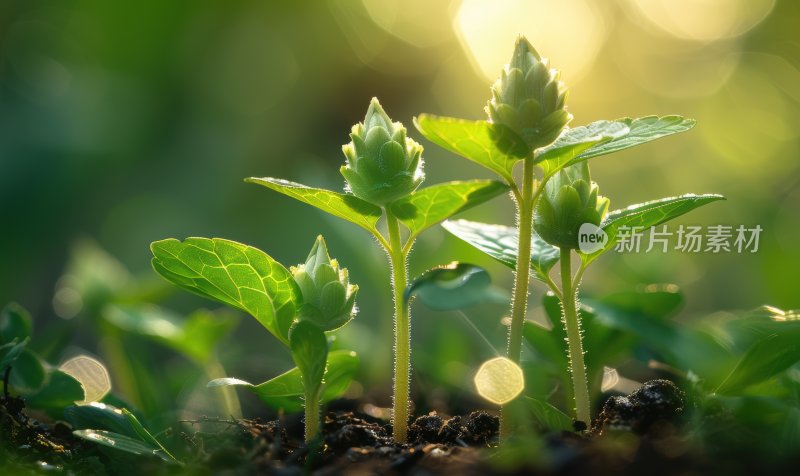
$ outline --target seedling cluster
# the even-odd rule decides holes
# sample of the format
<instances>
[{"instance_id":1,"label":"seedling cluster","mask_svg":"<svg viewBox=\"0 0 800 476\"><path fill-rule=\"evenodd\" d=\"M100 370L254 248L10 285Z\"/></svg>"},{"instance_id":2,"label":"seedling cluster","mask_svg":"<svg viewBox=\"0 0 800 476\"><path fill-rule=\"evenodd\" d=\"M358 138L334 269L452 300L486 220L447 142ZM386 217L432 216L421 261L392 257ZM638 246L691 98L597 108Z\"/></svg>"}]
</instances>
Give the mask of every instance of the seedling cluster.
<instances>
[{"instance_id":1,"label":"seedling cluster","mask_svg":"<svg viewBox=\"0 0 800 476\"><path fill-rule=\"evenodd\" d=\"M423 114L413 119L417 130L429 141L494 173L498 180L453 181L425 187L423 147L372 98L363 121L354 125L342 150L344 191L327 190L271 177L245 179L361 227L373 236L388 258L394 327L393 360L392 445L387 435L380 436L381 446L392 451L418 439L411 421L411 311L414 299L437 311L452 311L487 302L510 304L506 353L487 360L472 374L477 394L500 409L500 455L519 441L528 453L532 426L555 432L590 428L592 436L602 435L604 420L619 423L607 409L592 408L593 397L621 382L615 366L643 348L657 356L647 364L672 375L682 388L664 380L650 381L627 399L614 400L623 410L662 389L673 408L685 413L686 443L698 447L723 442L734 450L742 447L731 428L766 436L752 439L758 450L779 459L800 449L800 389L796 365L800 359L800 313L766 306L755 311L690 324L671 322L683 299L675 285L651 285L599 299L579 298L579 287L588 268L617 244L623 229L657 226L724 197L713 194L688 194L643 202L614 210L592 178L589 160L692 129L695 121L679 116L651 116L597 121L573 128L567 107L568 91L558 72L521 36L488 99L485 120L467 120ZM154 398L159 372L144 350L156 343L179 356L218 400L221 423L242 427L241 410L235 390L243 387L280 413L304 412L306 463L309 469L322 442L323 405L345 394L358 369L359 356L336 343L334 334L356 316L359 288L319 235L303 263L287 267L256 247L220 238L164 239L151 244L153 270L174 285L253 316L291 357L295 366L259 384L227 376L217 356L220 344L236 325L236 315L202 310L179 316L153 302L159 294L96 247L82 246L58 286L55 302L65 330L80 320L96 333L98 358L80 354L55 364L57 342L33 341L33 318L15 303L0 311L0 375L2 382L0 422L31 430L21 412L23 406L69 422L76 437L134 455L148 455L190 470L192 462L170 452L162 417L165 407ZM440 222L444 229L515 272L511 292L493 286L487 271L473 264L454 262L409 278L408 261L416 239ZM516 226L453 219L455 215L506 193L516 210ZM543 321L528 320L530 281L544 287ZM0 434L0 457L8 447L19 448L16 431ZM470 434L484 444L495 434L488 424ZM454 423L448 429L462 436L470 424ZM775 429L786 432L778 447L773 445ZM531 347L523 360L523 342Z\"/></svg>"},{"instance_id":2,"label":"seedling cluster","mask_svg":"<svg viewBox=\"0 0 800 476\"><path fill-rule=\"evenodd\" d=\"M518 38L512 58L493 87L485 121L467 121L422 114L415 121L416 128L432 142L495 172L501 181L478 180L445 183L419 189L424 180L422 146L408 136L405 126L390 119L376 98L371 101L364 120L351 128L350 142L342 147L346 161L340 171L346 182L345 193L311 187L281 179L267 177L246 179L361 226L373 235L388 254L394 300L394 357L393 436L397 442L406 442L409 407L411 355L407 260L416 238L428 228L509 190L517 209L517 229L463 221L445 221L445 229L516 270L506 359L495 362L508 375L518 375L530 275L543 282L562 301L562 321L567 335L576 420L589 424L591 417L577 297L580 280L589 264L614 246L615 231L622 225L649 226L659 224L722 197L715 195L688 195L635 205L608 213L609 200L598 195L598 186L591 179L587 160L692 128L694 121L675 116L600 121L570 129L571 114L566 110L567 90L557 73L523 37ZM349 285L347 273L327 257L323 239L319 238L306 263L291 272L260 250L223 239L190 238L182 242L172 239L153 243L153 266L158 273L179 286L250 313L291 350L304 391L307 439L313 438L317 431L322 387L332 385L325 372L338 373L328 359L326 334L351 319L357 287ZM578 230L587 223L601 228L610 238L603 248L589 255L578 251ZM217 379L209 385L244 385L270 401L269 382L257 386L235 379ZM488 385L486 394L497 403L510 402L519 391ZM503 437L511 435L510 417L503 411L500 430ZM560 261L560 288L548 273ZM577 250L581 263L573 276L571 256ZM484 369L481 382L497 380ZM522 175L517 178L515 168L522 163Z\"/></svg>"}]
</instances>

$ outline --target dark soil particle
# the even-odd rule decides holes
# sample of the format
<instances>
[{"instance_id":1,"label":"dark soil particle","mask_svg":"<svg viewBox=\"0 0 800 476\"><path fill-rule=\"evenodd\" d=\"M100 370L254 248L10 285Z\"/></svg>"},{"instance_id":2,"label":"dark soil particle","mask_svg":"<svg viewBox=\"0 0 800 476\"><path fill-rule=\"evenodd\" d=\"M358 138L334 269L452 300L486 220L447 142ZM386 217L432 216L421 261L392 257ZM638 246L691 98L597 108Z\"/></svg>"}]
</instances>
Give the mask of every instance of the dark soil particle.
<instances>
[{"instance_id":1,"label":"dark soil particle","mask_svg":"<svg viewBox=\"0 0 800 476\"><path fill-rule=\"evenodd\" d=\"M425 443L438 443L453 446L462 446L475 445L484 446L495 441L499 430L499 419L484 412L474 412L466 417L456 416L445 420L434 411L427 415L417 418L409 428L409 441L416 444Z\"/></svg>"},{"instance_id":2,"label":"dark soil particle","mask_svg":"<svg viewBox=\"0 0 800 476\"><path fill-rule=\"evenodd\" d=\"M637 434L646 434L656 422L675 422L683 413L685 397L683 392L668 380L652 380L647 382L640 388L628 396L617 396L611 397L606 401L600 414L592 427L592 434L600 435L609 430L622 430L631 431Z\"/></svg>"},{"instance_id":3,"label":"dark soil particle","mask_svg":"<svg viewBox=\"0 0 800 476\"><path fill-rule=\"evenodd\" d=\"M60 471L67 467L82 474L92 475L97 474L106 474L97 455L95 446L73 437L70 426L59 422L53 425L47 425L30 418L24 413L25 405L23 400L10 395L0 396L0 473L8 472L13 474L33 471Z\"/></svg>"}]
</instances>

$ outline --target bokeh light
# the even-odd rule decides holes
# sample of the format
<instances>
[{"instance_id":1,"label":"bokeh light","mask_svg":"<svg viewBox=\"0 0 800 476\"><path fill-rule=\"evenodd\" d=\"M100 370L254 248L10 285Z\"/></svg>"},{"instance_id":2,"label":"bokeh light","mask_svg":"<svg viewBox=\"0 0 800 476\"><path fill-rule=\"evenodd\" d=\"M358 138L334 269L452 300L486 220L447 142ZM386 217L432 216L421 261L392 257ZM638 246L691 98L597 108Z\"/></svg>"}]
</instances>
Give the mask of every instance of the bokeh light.
<instances>
[{"instance_id":1,"label":"bokeh light","mask_svg":"<svg viewBox=\"0 0 800 476\"><path fill-rule=\"evenodd\" d=\"M559 2L514 0L499 2L488 0L463 0L454 18L454 27L465 49L469 53L473 63L486 79L492 81L497 78L502 67L509 60L511 48L517 35L524 34L541 54L551 60L551 65L561 71L564 79L569 82L574 82L581 78L592 64L598 52L603 45L607 28L602 13L596 8L595 3L583 0L564 0Z\"/></svg>"}]
</instances>

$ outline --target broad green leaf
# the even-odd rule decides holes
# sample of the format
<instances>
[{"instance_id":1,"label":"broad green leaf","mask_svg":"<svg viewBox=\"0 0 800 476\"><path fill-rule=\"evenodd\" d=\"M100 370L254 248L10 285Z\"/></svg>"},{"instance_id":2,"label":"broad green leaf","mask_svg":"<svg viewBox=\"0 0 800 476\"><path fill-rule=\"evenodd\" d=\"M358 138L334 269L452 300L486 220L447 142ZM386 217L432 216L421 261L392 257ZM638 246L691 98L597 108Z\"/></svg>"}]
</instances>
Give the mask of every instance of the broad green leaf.
<instances>
[{"instance_id":1,"label":"broad green leaf","mask_svg":"<svg viewBox=\"0 0 800 476\"><path fill-rule=\"evenodd\" d=\"M643 231L650 227L659 225L685 214L695 209L712 202L726 199L722 196L717 194L687 194L679 196L660 199L633 205L626 208L610 212L599 226L608 236L608 241L605 247L589 255L584 254L579 252L583 261L587 264L615 246L617 242L618 232L621 227L638 228Z\"/></svg>"},{"instance_id":2,"label":"broad green leaf","mask_svg":"<svg viewBox=\"0 0 800 476\"><path fill-rule=\"evenodd\" d=\"M615 121L627 125L629 130L627 134L615 138L610 141L596 145L578 155L577 160L583 160L611 153L648 142L666 136L690 130L695 124L694 120L675 115L667 116L648 116L634 119L628 118L619 119Z\"/></svg>"},{"instance_id":3,"label":"broad green leaf","mask_svg":"<svg viewBox=\"0 0 800 476\"><path fill-rule=\"evenodd\" d=\"M535 156L535 162L539 164L548 175L557 171L578 161L581 154L594 147L622 137L631 132L624 122L606 121L598 121L587 125L569 129L550 145L538 150Z\"/></svg>"},{"instance_id":4,"label":"broad green leaf","mask_svg":"<svg viewBox=\"0 0 800 476\"><path fill-rule=\"evenodd\" d=\"M37 393L26 399L26 406L33 408L48 410L53 412L56 417L61 418L63 409L76 403L84 400L84 390L80 383L73 377L59 370L54 370L49 373L49 378L45 386Z\"/></svg>"},{"instance_id":5,"label":"broad green leaf","mask_svg":"<svg viewBox=\"0 0 800 476\"><path fill-rule=\"evenodd\" d=\"M299 321L292 328L289 335L291 355L300 372L305 392L307 396L315 395L318 399L318 394L324 375L327 360L328 348L328 343L323 331L315 325L307 321Z\"/></svg>"},{"instance_id":6,"label":"broad green leaf","mask_svg":"<svg viewBox=\"0 0 800 476\"><path fill-rule=\"evenodd\" d=\"M32 335L32 319L29 313L19 305L15 303L9 303L0 313L0 344L8 343L16 339L21 342Z\"/></svg>"},{"instance_id":7,"label":"broad green leaf","mask_svg":"<svg viewBox=\"0 0 800 476\"><path fill-rule=\"evenodd\" d=\"M256 394L263 403L275 409L281 409L289 413L298 412L303 409L303 399L304 391L299 368L296 367L266 382L256 385L236 378L225 378L213 380L208 383L208 387L227 386L243 386ZM344 350L329 352L324 378L321 402L326 403L339 397L346 391L358 368L358 358L355 352Z\"/></svg>"},{"instance_id":8,"label":"broad green leaf","mask_svg":"<svg viewBox=\"0 0 800 476\"><path fill-rule=\"evenodd\" d=\"M495 225L463 220L447 221L441 225L448 231L484 253L513 269L515 268L518 249L518 236L516 228L500 225ZM545 242L537 234L533 232L531 248L531 267L534 271L534 275L537 279L544 280L550 270L558 261L560 254L559 249Z\"/></svg>"},{"instance_id":9,"label":"broad green leaf","mask_svg":"<svg viewBox=\"0 0 800 476\"><path fill-rule=\"evenodd\" d=\"M488 272L480 267L466 263L453 262L447 265L437 267L426 271L412 281L406 289L403 297L408 302L412 295L416 296L428 307L435 310L450 310L461 309L483 303L509 303L509 296L505 291L491 286L491 278Z\"/></svg>"},{"instance_id":10,"label":"broad green leaf","mask_svg":"<svg viewBox=\"0 0 800 476\"><path fill-rule=\"evenodd\" d=\"M35 354L27 349L23 349L17 356L11 365L12 369L10 374L9 383L15 390L23 394L28 395L38 391L44 386L46 379L46 370L44 366L44 362Z\"/></svg>"},{"instance_id":11,"label":"broad green leaf","mask_svg":"<svg viewBox=\"0 0 800 476\"><path fill-rule=\"evenodd\" d=\"M17 342L16 340L12 340L11 342L0 345L0 372L4 372L7 366L12 365L25 348L30 339L28 337L21 342Z\"/></svg>"},{"instance_id":12,"label":"broad green leaf","mask_svg":"<svg viewBox=\"0 0 800 476\"><path fill-rule=\"evenodd\" d=\"M716 390L717 393L727 394L739 392L747 387L766 380L783 371L800 361L800 329L795 328L779 333L771 334L755 342L741 358L728 376Z\"/></svg>"},{"instance_id":13,"label":"broad green leaf","mask_svg":"<svg viewBox=\"0 0 800 476\"><path fill-rule=\"evenodd\" d=\"M487 180L477 180L473 181L452 182L435 185L418 191L408 197L395 202L390 205L392 213L411 231L411 240L424 230L462 211L469 209L501 194L508 190L507 186L499 182Z\"/></svg>"},{"instance_id":14,"label":"broad green leaf","mask_svg":"<svg viewBox=\"0 0 800 476\"><path fill-rule=\"evenodd\" d=\"M521 158L503 152L504 148L497 145L498 136L502 131L492 128L492 124L485 121L471 121L423 114L414 119L414 123L418 130L430 141L450 151L476 163L498 174L508 183L514 182L512 173L515 163Z\"/></svg>"},{"instance_id":15,"label":"broad green leaf","mask_svg":"<svg viewBox=\"0 0 800 476\"><path fill-rule=\"evenodd\" d=\"M236 323L236 317L227 313L198 310L183 318L161 307L148 304L110 304L103 308L101 315L105 320L126 332L138 334L162 343L201 364L208 361L219 341L229 334Z\"/></svg>"},{"instance_id":16,"label":"broad green leaf","mask_svg":"<svg viewBox=\"0 0 800 476\"><path fill-rule=\"evenodd\" d=\"M98 429L105 430L125 435L134 438L138 438L136 431L133 429L130 422L121 409L112 405L98 402L92 402L85 405L70 406L64 410L64 417L69 424L74 428L81 429Z\"/></svg>"},{"instance_id":17,"label":"broad green leaf","mask_svg":"<svg viewBox=\"0 0 800 476\"><path fill-rule=\"evenodd\" d=\"M176 463L180 463L140 422L136 416L123 407L122 411L123 415L141 440L145 443L157 448L158 450L157 455L166 461L171 461ZM165 454L168 458L164 458Z\"/></svg>"},{"instance_id":18,"label":"broad green leaf","mask_svg":"<svg viewBox=\"0 0 800 476\"><path fill-rule=\"evenodd\" d=\"M661 356L666 363L686 372L693 372L709 382L718 384L724 376L723 372L732 367L730 353L710 335L702 331L668 320L666 314L649 312L659 306L642 303L648 300L665 301L663 293L668 293L670 289L658 289L651 292L645 291L641 293L638 305L627 307L617 302L585 298L582 302L595 312L595 322L599 325L624 332L636 338L636 343ZM587 345L588 353L592 350Z\"/></svg>"},{"instance_id":19,"label":"broad green leaf","mask_svg":"<svg viewBox=\"0 0 800 476\"><path fill-rule=\"evenodd\" d=\"M251 177L244 181L261 185L313 206L330 214L356 224L375 234L379 233L376 226L382 215L382 211L379 207L352 195L335 192L323 189L313 188L297 183L281 179L267 177L261 178Z\"/></svg>"},{"instance_id":20,"label":"broad green leaf","mask_svg":"<svg viewBox=\"0 0 800 476\"><path fill-rule=\"evenodd\" d=\"M776 334L800 328L800 310L782 310L773 306L765 305L727 319L710 329L720 340L726 342L735 353L744 354L756 341L772 334Z\"/></svg>"},{"instance_id":21,"label":"broad green leaf","mask_svg":"<svg viewBox=\"0 0 800 476\"><path fill-rule=\"evenodd\" d=\"M532 413L534 417L546 430L554 432L563 431L571 431L573 428L572 419L564 413L549 403L545 401L526 396L524 399Z\"/></svg>"},{"instance_id":22,"label":"broad green leaf","mask_svg":"<svg viewBox=\"0 0 800 476\"><path fill-rule=\"evenodd\" d=\"M187 290L224 303L249 313L282 342L288 344L288 334L295 317L295 310L301 303L301 293L290 272L267 254L253 247L224 239L188 238L184 242L174 239L168 239L152 243L151 247L154 257L152 261L153 268L166 279Z\"/></svg>"},{"instance_id":23,"label":"broad green leaf","mask_svg":"<svg viewBox=\"0 0 800 476\"><path fill-rule=\"evenodd\" d=\"M101 430L84 429L84 430L74 430L72 434L79 438L121 451L140 456L151 455L159 458L166 462L174 463L175 461L168 453L164 453L163 449L134 438L117 433Z\"/></svg>"}]
</instances>

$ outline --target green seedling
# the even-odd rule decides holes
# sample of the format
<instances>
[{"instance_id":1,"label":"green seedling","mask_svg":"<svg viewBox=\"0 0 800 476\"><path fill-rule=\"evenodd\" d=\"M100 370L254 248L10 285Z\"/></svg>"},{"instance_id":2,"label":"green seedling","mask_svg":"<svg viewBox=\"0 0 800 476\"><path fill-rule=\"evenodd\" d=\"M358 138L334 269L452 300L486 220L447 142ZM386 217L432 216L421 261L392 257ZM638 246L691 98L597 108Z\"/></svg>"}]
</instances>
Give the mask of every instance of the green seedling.
<instances>
[{"instance_id":1,"label":"green seedling","mask_svg":"<svg viewBox=\"0 0 800 476\"><path fill-rule=\"evenodd\" d=\"M406 442L409 413L410 368L411 358L409 308L404 295L408 282L407 266L409 254L417 237L426 229L462 211L484 202L506 191L507 187L500 182L483 180L444 183L417 190L423 180L422 146L406 136L406 128L400 123L392 121L377 100L373 98L363 122L353 126L350 136L351 142L342 147L347 162L340 170L346 181L346 193L340 193L274 178L248 178L248 182L259 184L358 225L370 232L385 250L389 258L394 301L394 384L392 422L394 440L400 442ZM378 222L385 218L385 231L379 230Z\"/></svg>"},{"instance_id":2,"label":"green seedling","mask_svg":"<svg viewBox=\"0 0 800 476\"><path fill-rule=\"evenodd\" d=\"M324 240L320 235L316 241L305 263L289 270L265 253L253 247L223 239L189 238L182 242L175 239L157 241L151 245L153 267L160 275L182 288L241 310L253 316L274 336L288 348L297 368L258 386L233 378L215 379L208 384L212 387L246 386L268 403L290 402L281 408L292 410L297 406L297 398L301 396L305 413L305 437L308 442L318 434L321 403L342 393L353 376L356 356L351 352L335 354L328 352L328 340L325 334L346 324L355 315L355 298L358 288L350 284L347 269L341 269L336 261L330 259Z\"/></svg>"},{"instance_id":3,"label":"green seedling","mask_svg":"<svg viewBox=\"0 0 800 476\"><path fill-rule=\"evenodd\" d=\"M14 303L10 303L0 313L0 377L2 381L4 397L13 394L23 397L28 407L41 410L59 419L64 409L85 398L84 387L80 381L68 373L48 363L36 352L31 350L29 346L33 332L33 321L30 314L24 308Z\"/></svg>"},{"instance_id":4,"label":"green seedling","mask_svg":"<svg viewBox=\"0 0 800 476\"><path fill-rule=\"evenodd\" d=\"M616 231L620 226L649 226L665 222L701 205L720 199L718 195L684 196L649 202L606 214L608 202L597 195L597 186L590 181L586 160L691 129L695 121L678 116L650 117L594 122L585 126L567 128L572 117L566 110L567 91L558 74L524 37L519 37L512 58L492 88L492 96L486 108L488 119L484 121L471 121L427 115L416 117L415 124L422 134L431 141L496 173L509 185L517 210L517 228L461 221L444 223L445 228L494 258L515 269L515 275L507 355L515 364L520 362L530 276L542 281L562 300L564 325L567 333L576 404L575 419L589 423L590 415L578 314L575 298L580 279L587 266L615 243ZM602 248L590 254L581 254L581 265L576 276L571 273L571 252L577 248L577 224L589 223L602 229L610 238ZM511 434L511 417L505 409L501 414L501 438ZM561 261L561 288L557 285L549 273ZM522 178L515 177L515 168L522 162Z\"/></svg>"}]
</instances>

